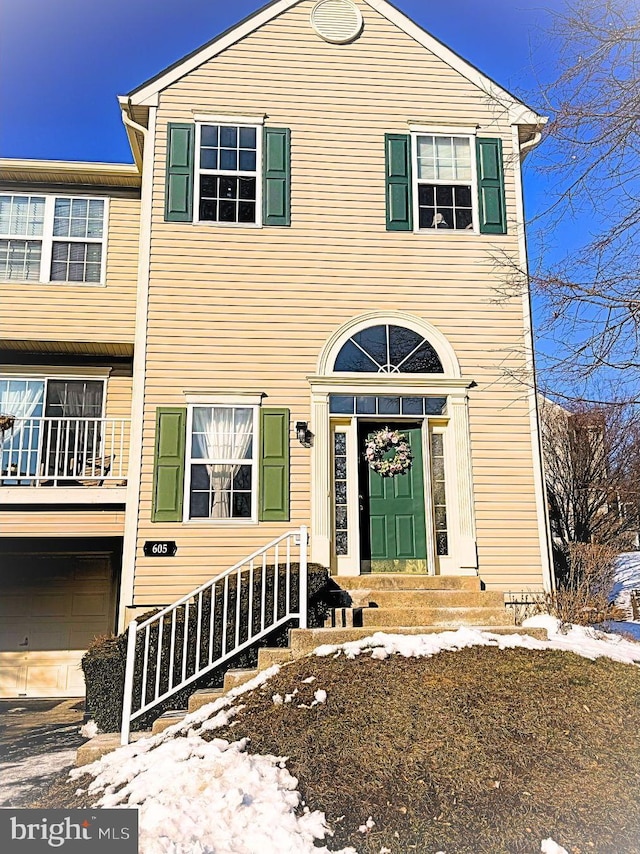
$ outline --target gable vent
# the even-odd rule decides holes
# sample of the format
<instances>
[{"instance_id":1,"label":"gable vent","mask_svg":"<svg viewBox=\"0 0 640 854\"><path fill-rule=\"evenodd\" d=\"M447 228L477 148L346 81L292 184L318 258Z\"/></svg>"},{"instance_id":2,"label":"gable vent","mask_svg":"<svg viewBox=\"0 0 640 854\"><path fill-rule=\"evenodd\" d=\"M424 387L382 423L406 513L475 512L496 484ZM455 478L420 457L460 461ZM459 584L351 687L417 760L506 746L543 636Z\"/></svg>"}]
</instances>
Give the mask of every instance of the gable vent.
<instances>
[{"instance_id":1,"label":"gable vent","mask_svg":"<svg viewBox=\"0 0 640 854\"><path fill-rule=\"evenodd\" d=\"M351 0L319 0L313 8L310 17L311 26L319 36L328 42L336 44L343 44L353 40L360 34L363 24L363 20L361 12Z\"/></svg>"}]
</instances>

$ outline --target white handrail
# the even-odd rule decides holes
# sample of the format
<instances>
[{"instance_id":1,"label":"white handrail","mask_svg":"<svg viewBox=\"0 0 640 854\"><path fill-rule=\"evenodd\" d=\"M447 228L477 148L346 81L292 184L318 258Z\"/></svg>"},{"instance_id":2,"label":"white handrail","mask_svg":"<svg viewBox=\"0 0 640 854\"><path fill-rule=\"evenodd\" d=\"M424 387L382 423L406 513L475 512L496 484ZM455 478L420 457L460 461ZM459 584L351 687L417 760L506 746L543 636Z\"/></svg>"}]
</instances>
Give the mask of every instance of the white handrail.
<instances>
[{"instance_id":1,"label":"white handrail","mask_svg":"<svg viewBox=\"0 0 640 854\"><path fill-rule=\"evenodd\" d=\"M303 526L282 535L141 623L132 620L128 628L127 651L121 731L121 744L129 742L131 722L240 652L249 648L278 628L293 620L302 628L307 628L308 588L307 527ZM292 596L292 582L297 581L298 596ZM298 561L292 561L293 549L298 546ZM273 600L269 609L265 606L270 595ZM260 569L256 572L255 561L260 558ZM247 605L243 607L243 595L246 591ZM280 547L285 542L284 557ZM220 609L222 620L216 617ZM176 681L176 668L180 678Z\"/></svg>"},{"instance_id":2,"label":"white handrail","mask_svg":"<svg viewBox=\"0 0 640 854\"><path fill-rule=\"evenodd\" d=\"M30 486L84 485L83 480L88 485L127 478L127 455L130 418L55 417L45 416L24 418L16 417L9 431L5 431L0 438L0 486Z\"/></svg>"}]
</instances>

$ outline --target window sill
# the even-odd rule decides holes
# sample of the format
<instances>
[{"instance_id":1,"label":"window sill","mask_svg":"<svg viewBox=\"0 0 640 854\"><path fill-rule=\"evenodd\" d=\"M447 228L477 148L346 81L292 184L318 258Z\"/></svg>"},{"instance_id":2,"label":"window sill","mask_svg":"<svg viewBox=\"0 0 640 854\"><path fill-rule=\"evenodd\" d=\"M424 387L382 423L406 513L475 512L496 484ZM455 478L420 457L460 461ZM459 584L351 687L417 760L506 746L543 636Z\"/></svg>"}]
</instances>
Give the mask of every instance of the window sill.
<instances>
[{"instance_id":1,"label":"window sill","mask_svg":"<svg viewBox=\"0 0 640 854\"><path fill-rule=\"evenodd\" d=\"M64 286L62 287L97 288L106 288L106 282L88 282L66 281L48 281L44 282L33 280L28 280L12 279L8 280L0 279L0 285L4 285L34 287L47 287L51 286L55 287Z\"/></svg>"},{"instance_id":2,"label":"window sill","mask_svg":"<svg viewBox=\"0 0 640 854\"><path fill-rule=\"evenodd\" d=\"M243 223L219 222L208 220L194 220L192 225L197 226L216 227L238 229L236 228L254 229L252 230L264 228L262 223Z\"/></svg>"},{"instance_id":3,"label":"window sill","mask_svg":"<svg viewBox=\"0 0 640 854\"><path fill-rule=\"evenodd\" d=\"M192 527L217 528L217 529L224 528L235 529L242 525L246 526L257 527L260 523L255 519L222 519L218 520L214 519L199 519L184 519L182 524Z\"/></svg>"}]
</instances>

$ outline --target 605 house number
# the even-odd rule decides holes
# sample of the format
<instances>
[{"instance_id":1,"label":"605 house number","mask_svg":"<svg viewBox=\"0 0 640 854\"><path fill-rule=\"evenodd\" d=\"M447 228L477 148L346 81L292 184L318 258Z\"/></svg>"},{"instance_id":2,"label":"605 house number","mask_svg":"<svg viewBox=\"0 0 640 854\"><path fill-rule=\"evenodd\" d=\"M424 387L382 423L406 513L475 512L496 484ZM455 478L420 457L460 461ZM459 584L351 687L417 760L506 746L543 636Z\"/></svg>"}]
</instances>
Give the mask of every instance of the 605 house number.
<instances>
[{"instance_id":1,"label":"605 house number","mask_svg":"<svg viewBox=\"0 0 640 854\"><path fill-rule=\"evenodd\" d=\"M143 549L144 555L148 557L174 557L177 551L177 545L175 541L145 541Z\"/></svg>"}]
</instances>

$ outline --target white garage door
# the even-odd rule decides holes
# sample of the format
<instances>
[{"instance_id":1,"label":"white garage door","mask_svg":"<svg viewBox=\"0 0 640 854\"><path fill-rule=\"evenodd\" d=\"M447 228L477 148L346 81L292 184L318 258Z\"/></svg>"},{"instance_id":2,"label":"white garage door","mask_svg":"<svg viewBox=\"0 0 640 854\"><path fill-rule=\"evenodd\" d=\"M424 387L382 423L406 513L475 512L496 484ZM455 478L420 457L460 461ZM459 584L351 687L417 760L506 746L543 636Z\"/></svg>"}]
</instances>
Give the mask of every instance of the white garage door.
<instances>
[{"instance_id":1,"label":"white garage door","mask_svg":"<svg viewBox=\"0 0 640 854\"><path fill-rule=\"evenodd\" d=\"M0 578L0 697L71 697L84 695L85 687L80 661L93 637L113 632L115 601L110 555L8 555L3 557Z\"/></svg>"}]
</instances>

